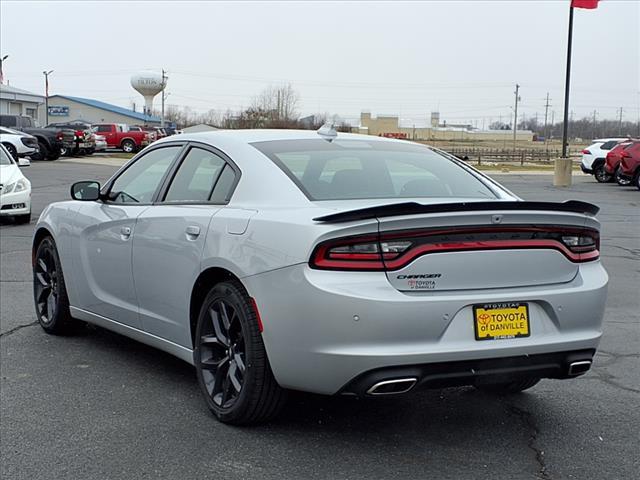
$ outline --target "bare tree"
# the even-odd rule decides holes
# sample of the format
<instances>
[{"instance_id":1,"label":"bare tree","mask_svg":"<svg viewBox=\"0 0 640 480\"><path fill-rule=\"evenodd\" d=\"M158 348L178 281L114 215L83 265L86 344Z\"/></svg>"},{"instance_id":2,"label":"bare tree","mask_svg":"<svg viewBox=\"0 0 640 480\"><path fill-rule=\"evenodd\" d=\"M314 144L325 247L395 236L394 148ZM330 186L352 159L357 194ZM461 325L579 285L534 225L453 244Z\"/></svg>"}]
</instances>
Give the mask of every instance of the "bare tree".
<instances>
[{"instance_id":1,"label":"bare tree","mask_svg":"<svg viewBox=\"0 0 640 480\"><path fill-rule=\"evenodd\" d=\"M270 127L281 128L288 128L297 121L298 115L297 108L299 99L299 95L290 84L278 86L270 86L265 89L253 100L251 108L246 111L261 112L265 113L271 122Z\"/></svg>"}]
</instances>

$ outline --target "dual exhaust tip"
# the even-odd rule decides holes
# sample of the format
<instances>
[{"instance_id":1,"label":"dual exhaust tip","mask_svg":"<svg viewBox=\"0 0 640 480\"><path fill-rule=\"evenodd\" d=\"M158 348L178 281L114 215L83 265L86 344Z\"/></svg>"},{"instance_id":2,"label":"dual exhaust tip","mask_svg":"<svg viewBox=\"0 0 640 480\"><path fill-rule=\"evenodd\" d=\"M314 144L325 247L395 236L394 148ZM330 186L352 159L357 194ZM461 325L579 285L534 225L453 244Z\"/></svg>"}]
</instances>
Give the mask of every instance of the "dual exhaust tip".
<instances>
[{"instance_id":1,"label":"dual exhaust tip","mask_svg":"<svg viewBox=\"0 0 640 480\"><path fill-rule=\"evenodd\" d=\"M390 395L407 393L409 391L417 384L418 379L415 377L407 377L377 382L366 391L367 394L376 396L383 395ZM591 360L584 360L570 363L567 372L569 376L578 376L584 374L591 368L592 362Z\"/></svg>"},{"instance_id":2,"label":"dual exhaust tip","mask_svg":"<svg viewBox=\"0 0 640 480\"><path fill-rule=\"evenodd\" d=\"M412 389L417 384L417 377L408 377L406 378L401 378L383 381L376 383L365 392L369 395L388 395L405 393Z\"/></svg>"}]
</instances>

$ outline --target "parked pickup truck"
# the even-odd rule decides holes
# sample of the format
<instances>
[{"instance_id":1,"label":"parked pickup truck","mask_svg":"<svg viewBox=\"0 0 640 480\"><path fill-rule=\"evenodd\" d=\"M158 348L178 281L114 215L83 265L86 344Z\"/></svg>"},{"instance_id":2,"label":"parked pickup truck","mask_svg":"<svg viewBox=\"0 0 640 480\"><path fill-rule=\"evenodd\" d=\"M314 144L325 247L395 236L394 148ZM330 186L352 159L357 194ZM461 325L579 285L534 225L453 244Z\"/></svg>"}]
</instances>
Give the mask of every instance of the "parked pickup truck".
<instances>
[{"instance_id":1,"label":"parked pickup truck","mask_svg":"<svg viewBox=\"0 0 640 480\"><path fill-rule=\"evenodd\" d=\"M54 123L47 126L47 128L56 128L66 130L73 130L74 134L74 149L67 149L61 154L66 155L90 155L94 153L96 149L95 140L95 136L92 130L92 125L86 122L79 120L60 123Z\"/></svg>"},{"instance_id":2,"label":"parked pickup truck","mask_svg":"<svg viewBox=\"0 0 640 480\"><path fill-rule=\"evenodd\" d=\"M39 147L39 152L31 158L40 159L55 160L60 157L62 148L73 146L73 131L64 129L46 128L39 128L35 120L27 116L18 115L0 114L0 126L6 127L32 135L37 139Z\"/></svg>"},{"instance_id":3,"label":"parked pickup truck","mask_svg":"<svg viewBox=\"0 0 640 480\"><path fill-rule=\"evenodd\" d=\"M119 148L128 153L136 152L151 143L150 137L147 132L129 131L121 125L117 124L94 124L94 132L105 137L109 148Z\"/></svg>"}]
</instances>

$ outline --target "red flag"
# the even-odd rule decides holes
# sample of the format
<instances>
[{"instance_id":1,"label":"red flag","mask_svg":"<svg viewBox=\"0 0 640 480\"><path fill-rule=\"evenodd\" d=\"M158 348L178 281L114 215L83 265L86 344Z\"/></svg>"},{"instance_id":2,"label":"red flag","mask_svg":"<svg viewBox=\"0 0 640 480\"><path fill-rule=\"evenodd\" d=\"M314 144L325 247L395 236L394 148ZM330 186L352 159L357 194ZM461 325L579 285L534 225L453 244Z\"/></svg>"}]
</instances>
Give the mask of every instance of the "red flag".
<instances>
[{"instance_id":1,"label":"red flag","mask_svg":"<svg viewBox=\"0 0 640 480\"><path fill-rule=\"evenodd\" d=\"M598 1L600 0L572 0L571 5L572 8L595 9L598 7Z\"/></svg>"}]
</instances>

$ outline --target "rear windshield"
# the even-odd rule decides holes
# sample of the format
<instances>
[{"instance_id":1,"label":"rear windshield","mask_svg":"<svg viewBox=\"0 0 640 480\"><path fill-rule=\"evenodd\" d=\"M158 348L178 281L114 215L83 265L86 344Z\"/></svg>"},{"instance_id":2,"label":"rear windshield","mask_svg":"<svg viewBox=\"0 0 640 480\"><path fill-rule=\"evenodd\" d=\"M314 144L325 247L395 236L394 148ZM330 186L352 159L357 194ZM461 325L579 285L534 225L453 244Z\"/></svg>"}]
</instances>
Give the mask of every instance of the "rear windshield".
<instances>
[{"instance_id":1,"label":"rear windshield","mask_svg":"<svg viewBox=\"0 0 640 480\"><path fill-rule=\"evenodd\" d=\"M335 140L331 142L321 139L306 139L259 142L251 144L277 164L310 200L336 200L382 198L451 197L484 198L496 198L495 194L480 180L450 159L424 146L410 143L357 140Z\"/></svg>"}]
</instances>

